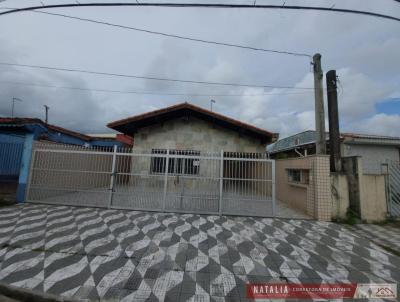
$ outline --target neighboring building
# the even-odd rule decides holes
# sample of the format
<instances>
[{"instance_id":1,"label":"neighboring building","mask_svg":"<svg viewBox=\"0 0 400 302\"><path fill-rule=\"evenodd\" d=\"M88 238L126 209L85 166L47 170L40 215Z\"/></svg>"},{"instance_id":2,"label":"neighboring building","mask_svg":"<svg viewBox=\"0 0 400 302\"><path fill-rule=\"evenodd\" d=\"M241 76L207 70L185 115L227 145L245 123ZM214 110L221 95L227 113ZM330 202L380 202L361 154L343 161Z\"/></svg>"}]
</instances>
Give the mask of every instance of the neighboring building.
<instances>
[{"instance_id":1,"label":"neighboring building","mask_svg":"<svg viewBox=\"0 0 400 302\"><path fill-rule=\"evenodd\" d=\"M116 138L112 139L99 138L93 137L50 124L47 124L41 120L36 118L12 118L4 117L0 119L0 193L11 193L17 191L17 201L24 201L25 188L29 172L29 167L33 145L34 141L45 141L63 144L84 146L87 147L93 146L100 147L125 146L126 144L117 140Z\"/></svg>"},{"instance_id":2,"label":"neighboring building","mask_svg":"<svg viewBox=\"0 0 400 302\"><path fill-rule=\"evenodd\" d=\"M193 105L188 103L183 103L172 106L109 123L108 127L135 138L133 148L137 150L149 151L159 149L182 150L216 152L223 150L226 152L264 153L267 145L274 142L278 138L278 134L270 132L225 116Z\"/></svg>"},{"instance_id":3,"label":"neighboring building","mask_svg":"<svg viewBox=\"0 0 400 302\"><path fill-rule=\"evenodd\" d=\"M95 140L108 141L114 142L117 141L126 145L127 146L132 146L133 144L133 137L131 137L127 135L116 133L98 133L94 134L85 134Z\"/></svg>"},{"instance_id":4,"label":"neighboring building","mask_svg":"<svg viewBox=\"0 0 400 302\"><path fill-rule=\"evenodd\" d=\"M400 137L396 137L372 135L348 133L341 133L340 137L341 143L341 152L342 156L362 156L363 170L365 174L381 174L381 164L387 161L400 161ZM316 131L309 130L309 131L302 132L280 140L273 144L267 147L267 151L271 158L275 159L297 157L307 155L315 154ZM327 148L329 153L329 133L326 134Z\"/></svg>"}]
</instances>

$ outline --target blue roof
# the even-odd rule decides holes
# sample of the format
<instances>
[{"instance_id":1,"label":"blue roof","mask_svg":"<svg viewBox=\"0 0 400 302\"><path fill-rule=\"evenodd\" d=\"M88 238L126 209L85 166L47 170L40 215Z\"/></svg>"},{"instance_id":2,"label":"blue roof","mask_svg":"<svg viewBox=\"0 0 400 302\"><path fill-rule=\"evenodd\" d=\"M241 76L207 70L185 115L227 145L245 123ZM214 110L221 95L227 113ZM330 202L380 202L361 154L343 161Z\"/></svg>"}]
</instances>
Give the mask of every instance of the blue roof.
<instances>
[{"instance_id":1,"label":"blue roof","mask_svg":"<svg viewBox=\"0 0 400 302\"><path fill-rule=\"evenodd\" d=\"M295 148L297 146L305 145L308 144L315 143L316 139L316 131L312 130L309 130L302 132L279 140L273 144L267 146L267 152L272 153L274 153Z\"/></svg>"}]
</instances>

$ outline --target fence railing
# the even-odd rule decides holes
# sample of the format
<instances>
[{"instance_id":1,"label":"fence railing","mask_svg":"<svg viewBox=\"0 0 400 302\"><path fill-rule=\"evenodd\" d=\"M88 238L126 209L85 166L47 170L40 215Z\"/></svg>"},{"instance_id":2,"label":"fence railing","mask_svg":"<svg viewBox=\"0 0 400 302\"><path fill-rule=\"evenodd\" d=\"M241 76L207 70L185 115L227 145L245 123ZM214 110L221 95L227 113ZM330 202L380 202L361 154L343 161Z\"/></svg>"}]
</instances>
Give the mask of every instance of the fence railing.
<instances>
[{"instance_id":1,"label":"fence railing","mask_svg":"<svg viewBox=\"0 0 400 302\"><path fill-rule=\"evenodd\" d=\"M38 143L34 146L27 196L27 201L71 205L77 205L173 212L262 216L275 216L275 163L262 153L214 152L207 152L188 150L163 150L155 149L145 152L129 148L121 148L107 149L76 147Z\"/></svg>"},{"instance_id":2,"label":"fence railing","mask_svg":"<svg viewBox=\"0 0 400 302\"><path fill-rule=\"evenodd\" d=\"M400 162L396 161L388 161L382 164L382 172L385 176L386 190L387 201L388 213L393 217L400 217Z\"/></svg>"},{"instance_id":3,"label":"fence railing","mask_svg":"<svg viewBox=\"0 0 400 302\"><path fill-rule=\"evenodd\" d=\"M0 181L6 182L11 181L17 181L20 170L23 148L23 142L0 142Z\"/></svg>"}]
</instances>

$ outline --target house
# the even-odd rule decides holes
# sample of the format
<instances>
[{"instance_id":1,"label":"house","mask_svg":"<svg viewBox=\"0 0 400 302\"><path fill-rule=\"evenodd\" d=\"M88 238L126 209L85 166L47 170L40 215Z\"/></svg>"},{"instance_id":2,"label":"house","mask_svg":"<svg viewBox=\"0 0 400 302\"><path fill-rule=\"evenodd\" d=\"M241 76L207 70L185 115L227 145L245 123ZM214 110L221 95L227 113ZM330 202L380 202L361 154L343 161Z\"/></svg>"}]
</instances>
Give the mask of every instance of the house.
<instances>
[{"instance_id":1,"label":"house","mask_svg":"<svg viewBox=\"0 0 400 302\"><path fill-rule=\"evenodd\" d=\"M362 158L363 170L365 174L381 174L381 164L387 161L400 161L400 137L396 137L349 133L340 133L341 149L341 153L343 157L352 156L359 156ZM275 159L299 157L308 155L315 154L316 131L308 130L282 139L267 147L267 151L270 157ZM329 133L326 134L327 149L329 154Z\"/></svg>"},{"instance_id":2,"label":"house","mask_svg":"<svg viewBox=\"0 0 400 302\"><path fill-rule=\"evenodd\" d=\"M227 152L264 153L267 145L276 141L278 137L278 133L273 133L234 119L202 108L188 103L182 103L176 105L145 113L109 123L107 126L124 134L134 137L133 149L138 150L159 152L155 150L169 150L173 152L190 153L202 151L213 152L219 152L223 150Z\"/></svg>"},{"instance_id":3,"label":"house","mask_svg":"<svg viewBox=\"0 0 400 302\"><path fill-rule=\"evenodd\" d=\"M148 208L150 204L165 201L164 207L178 211L190 211L212 213L222 211L226 213L251 212L260 214L270 210L271 202L264 206L265 200L272 200L273 193L272 182L272 164L266 160L265 147L279 138L277 134L188 103L182 103L176 105L138 115L110 123L108 127L133 137L132 160L130 168L129 192L136 192L135 197L129 196L130 200L129 206L135 204L141 208ZM258 212L255 206L249 209L246 198L260 205ZM226 206L219 207L219 201ZM118 204L118 196L113 200ZM222 177L225 181L221 182Z\"/></svg>"},{"instance_id":4,"label":"house","mask_svg":"<svg viewBox=\"0 0 400 302\"><path fill-rule=\"evenodd\" d=\"M54 125L48 124L37 118L16 118L2 117L0 120L0 194L12 195L17 191L17 201L24 201L25 189L28 176L32 149L34 141L43 141L71 145L83 146L88 147L92 146L99 147L107 147L111 148L115 145L121 146L125 146L125 142L118 141L117 139L108 139L93 137Z\"/></svg>"}]
</instances>

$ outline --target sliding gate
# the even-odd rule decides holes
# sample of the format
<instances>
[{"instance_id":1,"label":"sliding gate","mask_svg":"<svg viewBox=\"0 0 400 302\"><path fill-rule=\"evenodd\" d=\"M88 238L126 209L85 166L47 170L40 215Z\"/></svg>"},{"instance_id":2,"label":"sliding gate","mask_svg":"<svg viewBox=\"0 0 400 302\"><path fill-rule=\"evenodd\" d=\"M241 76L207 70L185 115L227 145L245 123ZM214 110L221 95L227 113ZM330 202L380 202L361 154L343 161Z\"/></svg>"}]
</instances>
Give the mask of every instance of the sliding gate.
<instances>
[{"instance_id":1,"label":"sliding gate","mask_svg":"<svg viewBox=\"0 0 400 302\"><path fill-rule=\"evenodd\" d=\"M382 165L382 169L385 173L386 192L387 200L387 204L388 212L391 217L400 218L400 161L388 161Z\"/></svg>"},{"instance_id":2,"label":"sliding gate","mask_svg":"<svg viewBox=\"0 0 400 302\"><path fill-rule=\"evenodd\" d=\"M126 148L93 148L37 143L34 147L27 194L27 201L62 205L83 206L172 212L261 216L275 216L275 162L258 153L229 153L225 152L211 153L186 150L151 150L151 152L139 152Z\"/></svg>"}]
</instances>

